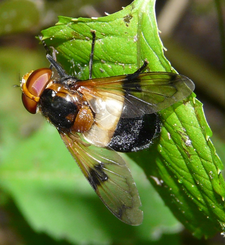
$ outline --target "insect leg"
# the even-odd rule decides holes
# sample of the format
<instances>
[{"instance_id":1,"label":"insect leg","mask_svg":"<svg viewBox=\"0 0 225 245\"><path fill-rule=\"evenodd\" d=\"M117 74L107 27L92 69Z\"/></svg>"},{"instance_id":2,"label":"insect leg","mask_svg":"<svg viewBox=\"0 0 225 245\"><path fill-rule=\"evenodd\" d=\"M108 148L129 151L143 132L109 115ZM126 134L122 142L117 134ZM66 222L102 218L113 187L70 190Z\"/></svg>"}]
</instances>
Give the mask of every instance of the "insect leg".
<instances>
[{"instance_id":1,"label":"insect leg","mask_svg":"<svg viewBox=\"0 0 225 245\"><path fill-rule=\"evenodd\" d=\"M50 49L49 48L43 39L41 35L38 36L38 37L44 47L46 51L46 53L50 53Z\"/></svg>"},{"instance_id":2,"label":"insect leg","mask_svg":"<svg viewBox=\"0 0 225 245\"><path fill-rule=\"evenodd\" d=\"M143 72L146 68L148 64L148 61L145 60L143 65L135 72L132 74L137 74L138 75Z\"/></svg>"},{"instance_id":3,"label":"insect leg","mask_svg":"<svg viewBox=\"0 0 225 245\"><path fill-rule=\"evenodd\" d=\"M46 54L46 58L47 58L51 65L50 64L51 69L53 66L57 71L61 78L67 78L69 77L66 73L64 69L57 63L53 55L52 57L50 54Z\"/></svg>"},{"instance_id":4,"label":"insect leg","mask_svg":"<svg viewBox=\"0 0 225 245\"><path fill-rule=\"evenodd\" d=\"M55 48L51 46L52 51L52 55L48 54L50 53L50 49L49 48L46 44L44 40L43 41L42 36L39 36L39 38L43 45L45 49L47 54L46 53L46 58L49 60L50 64L50 69L52 69L54 67L57 71L59 73L60 77L67 77L67 76L64 70L57 62L56 55L58 52Z\"/></svg>"},{"instance_id":5,"label":"insect leg","mask_svg":"<svg viewBox=\"0 0 225 245\"><path fill-rule=\"evenodd\" d=\"M132 80L138 77L140 74L141 73L145 70L148 64L148 61L145 60L143 65L135 72L132 74L127 75L126 79L128 80Z\"/></svg>"},{"instance_id":6,"label":"insect leg","mask_svg":"<svg viewBox=\"0 0 225 245\"><path fill-rule=\"evenodd\" d=\"M92 79L92 73L93 63L94 49L95 42L96 36L95 31L92 30L91 32L92 34L92 43L90 56L89 65L89 79Z\"/></svg>"}]
</instances>

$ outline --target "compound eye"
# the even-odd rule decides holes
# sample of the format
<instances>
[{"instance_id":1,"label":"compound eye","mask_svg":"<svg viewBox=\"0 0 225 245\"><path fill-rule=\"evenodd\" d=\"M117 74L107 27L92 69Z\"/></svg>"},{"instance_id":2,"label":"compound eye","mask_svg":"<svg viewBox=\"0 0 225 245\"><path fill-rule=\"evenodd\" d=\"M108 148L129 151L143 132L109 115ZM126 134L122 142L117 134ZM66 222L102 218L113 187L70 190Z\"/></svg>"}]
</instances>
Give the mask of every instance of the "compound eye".
<instances>
[{"instance_id":1,"label":"compound eye","mask_svg":"<svg viewBox=\"0 0 225 245\"><path fill-rule=\"evenodd\" d=\"M52 75L52 70L48 68L42 68L37 70L36 70L23 76L22 83L22 99L24 106L30 113L35 114L37 110L37 106L41 95L49 82Z\"/></svg>"}]
</instances>

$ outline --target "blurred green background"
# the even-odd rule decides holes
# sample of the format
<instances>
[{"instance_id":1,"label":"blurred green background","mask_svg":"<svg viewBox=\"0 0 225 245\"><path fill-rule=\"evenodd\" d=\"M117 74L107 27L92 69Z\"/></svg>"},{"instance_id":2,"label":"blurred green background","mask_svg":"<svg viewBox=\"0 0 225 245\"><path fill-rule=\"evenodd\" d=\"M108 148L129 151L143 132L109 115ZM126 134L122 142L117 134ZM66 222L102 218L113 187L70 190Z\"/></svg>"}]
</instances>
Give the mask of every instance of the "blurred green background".
<instances>
[{"instance_id":1,"label":"blurred green background","mask_svg":"<svg viewBox=\"0 0 225 245\"><path fill-rule=\"evenodd\" d=\"M35 37L40 34L40 31L56 23L58 15L77 17L103 16L105 12L113 13L128 5L130 1L113 0L97 1L87 0L83 1L75 0L38 1L6 0L0 2L0 81L1 89L0 112L0 164L6 165L7 161L13 161L14 167L10 169L4 168L4 175L0 174L0 226L0 245L19 244L101 244L125 244L224 244L224 240L219 234L210 240L197 240L177 222L150 185L139 167L132 165L132 172L143 200L143 209L146 214L146 220L142 228L129 227L116 220L104 207L91 190L67 151L54 128L48 125L40 115L32 116L24 108L21 102L21 91L18 87L21 77L31 70L49 66L45 56L45 50ZM178 72L191 78L196 84L195 92L199 100L203 102L206 116L214 134L212 139L223 162L225 162L225 73L225 57L224 34L220 28L225 20L225 7L222 1L204 0L184 1L186 0L172 1L158 0L156 8L157 12L159 27L164 45L168 50L166 54L172 65ZM72 217L70 213L55 214L56 220L49 221L44 206L42 214L37 214L42 220L46 218L46 226L39 227L30 217L29 213L24 212L21 199L12 195L11 189L18 187L23 195L23 189L19 180L23 178L27 170L27 179L34 177L37 186L44 185L51 191L51 180L61 179L64 185L75 185L70 193L62 193L65 202L70 202L77 211L76 216ZM45 175L39 183L38 177L38 163L40 159L47 159ZM49 203L54 202L55 212L63 203L58 203L57 195L49 197ZM11 184L5 188L3 178L12 178ZM65 164L65 171L57 172L57 164ZM38 197L32 197L32 187L29 196L22 201L29 205L29 199ZM31 158L24 157L24 151L31 151ZM144 197L145 190L153 194L150 198ZM144 210L145 203L152 203L148 210ZM218 18L218 11L223 13L222 20ZM104 221L108 226L102 233L99 229L104 229ZM70 176L66 175L69 168L73 172ZM216 3L221 3L217 12ZM53 151L61 153L60 158ZM54 177L48 175L49 172L54 173ZM49 225L57 228L48 229ZM65 236L60 233L65 229ZM66 222L73 219L75 223ZM50 192L46 191L46 198ZM66 234L72 234L74 229L74 236ZM40 199L37 205L42 203ZM29 209L34 211L35 207Z\"/></svg>"}]
</instances>

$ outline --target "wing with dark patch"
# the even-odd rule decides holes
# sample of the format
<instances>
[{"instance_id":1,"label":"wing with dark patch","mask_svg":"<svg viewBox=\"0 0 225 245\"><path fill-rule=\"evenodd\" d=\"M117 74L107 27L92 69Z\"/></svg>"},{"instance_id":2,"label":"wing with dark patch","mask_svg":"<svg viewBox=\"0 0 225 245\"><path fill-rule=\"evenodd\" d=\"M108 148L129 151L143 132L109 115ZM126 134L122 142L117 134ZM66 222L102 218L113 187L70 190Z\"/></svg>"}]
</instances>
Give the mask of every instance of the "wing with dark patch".
<instances>
[{"instance_id":1,"label":"wing with dark patch","mask_svg":"<svg viewBox=\"0 0 225 245\"><path fill-rule=\"evenodd\" d=\"M100 198L109 210L118 218L125 223L132 225L138 225L142 223L143 217L143 213L139 208L141 204L138 192L136 186L129 169L124 161L116 152L88 145L77 135L68 135L60 132L61 136L68 149L80 167L83 173Z\"/></svg>"},{"instance_id":2,"label":"wing with dark patch","mask_svg":"<svg viewBox=\"0 0 225 245\"><path fill-rule=\"evenodd\" d=\"M150 72L138 74L136 73L125 76L119 76L95 79L84 81L78 81L75 88L79 87L78 90L86 96L88 101L91 101L91 98L102 97L104 102L104 93L106 93L108 97L118 97L122 102L125 96L124 107L122 117L126 117L131 118L145 114L149 114L157 112L170 106L179 101L183 100L191 94L195 87L194 83L188 78L182 75L165 72Z\"/></svg>"},{"instance_id":3,"label":"wing with dark patch","mask_svg":"<svg viewBox=\"0 0 225 245\"><path fill-rule=\"evenodd\" d=\"M126 98L133 103L132 101L139 101L138 104L143 103L150 105L148 108L144 108L145 113L152 113L157 112L170 106L177 102L182 100L189 96L193 91L195 87L193 82L188 78L182 75L172 73L162 72L153 72L149 73L143 73L139 75L136 79L132 74L127 76L127 80L123 83L123 87L125 90L127 95Z\"/></svg>"}]
</instances>

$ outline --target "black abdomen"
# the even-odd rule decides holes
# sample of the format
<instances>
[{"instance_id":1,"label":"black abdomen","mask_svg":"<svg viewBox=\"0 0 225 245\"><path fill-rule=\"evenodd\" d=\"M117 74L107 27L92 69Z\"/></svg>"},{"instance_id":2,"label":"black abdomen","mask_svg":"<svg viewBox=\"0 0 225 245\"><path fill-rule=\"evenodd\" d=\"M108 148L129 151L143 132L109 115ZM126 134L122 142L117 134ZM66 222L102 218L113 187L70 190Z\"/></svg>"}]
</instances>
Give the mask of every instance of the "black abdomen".
<instances>
[{"instance_id":1,"label":"black abdomen","mask_svg":"<svg viewBox=\"0 0 225 245\"><path fill-rule=\"evenodd\" d=\"M115 151L124 152L138 151L143 149L148 148L152 141L152 139L158 135L160 131L160 127L159 116L156 114L146 114L146 115L136 118L120 118L117 127L111 140L108 146L109 147Z\"/></svg>"}]
</instances>

